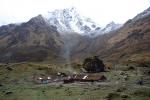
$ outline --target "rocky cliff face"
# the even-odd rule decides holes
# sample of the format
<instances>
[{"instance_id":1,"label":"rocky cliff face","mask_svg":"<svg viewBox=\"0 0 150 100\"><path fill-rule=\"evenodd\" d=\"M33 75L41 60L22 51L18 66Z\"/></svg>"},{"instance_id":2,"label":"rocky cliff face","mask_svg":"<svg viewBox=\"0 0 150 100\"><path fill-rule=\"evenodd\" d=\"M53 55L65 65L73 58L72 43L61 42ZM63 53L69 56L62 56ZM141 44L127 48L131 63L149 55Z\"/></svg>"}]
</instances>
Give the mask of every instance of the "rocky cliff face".
<instances>
[{"instance_id":1,"label":"rocky cliff face","mask_svg":"<svg viewBox=\"0 0 150 100\"><path fill-rule=\"evenodd\" d=\"M15 61L38 60L42 60L46 59L48 55L53 56L54 56L60 51L61 47L62 43L63 44L59 34L57 31L56 27L49 25L44 18L40 15L38 16L33 18L29 21L20 25L17 26L15 25L2 26L0 30L1 35L0 36L0 57L0 61L10 61L15 60ZM2 28L5 27L7 28Z\"/></svg>"}]
</instances>

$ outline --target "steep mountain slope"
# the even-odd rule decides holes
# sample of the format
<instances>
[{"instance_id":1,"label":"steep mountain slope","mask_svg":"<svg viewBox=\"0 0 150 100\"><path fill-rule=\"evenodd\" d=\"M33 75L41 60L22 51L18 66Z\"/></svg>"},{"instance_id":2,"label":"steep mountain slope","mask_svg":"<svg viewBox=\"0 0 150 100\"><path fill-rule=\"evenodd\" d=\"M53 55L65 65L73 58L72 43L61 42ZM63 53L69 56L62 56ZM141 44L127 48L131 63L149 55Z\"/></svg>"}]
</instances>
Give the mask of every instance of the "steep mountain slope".
<instances>
[{"instance_id":1,"label":"steep mountain slope","mask_svg":"<svg viewBox=\"0 0 150 100\"><path fill-rule=\"evenodd\" d=\"M139 15L141 16L142 13L141 13L134 18L128 21L119 29L108 34L101 35L92 39L89 43L88 41L88 46L83 50L82 51L78 49L74 49L74 55L75 59L78 58L82 58L82 59L88 56L94 55L98 55L103 59L108 62L112 62L115 63L127 61L132 60L134 59L135 61L139 60L144 61L148 61L149 63L150 55L150 33L150 15L139 17L141 18L137 20L135 20ZM82 44L84 45L84 41ZM144 13L146 11L145 9ZM148 8L147 10L149 10Z\"/></svg>"},{"instance_id":2,"label":"steep mountain slope","mask_svg":"<svg viewBox=\"0 0 150 100\"><path fill-rule=\"evenodd\" d=\"M34 61L39 60L41 61L45 59L50 55L50 57L53 57L57 55L55 54L58 54L61 48L62 42L58 32L57 31L56 27L52 26L50 26L44 18L40 15L38 16L33 18L29 21L20 25L17 26L15 25L2 26L0 29L0 61L24 61L29 60ZM7 28L2 28L5 27Z\"/></svg>"},{"instance_id":3,"label":"steep mountain slope","mask_svg":"<svg viewBox=\"0 0 150 100\"><path fill-rule=\"evenodd\" d=\"M89 35L81 35L73 31L73 27L71 26L72 20L74 24L74 22L78 21L78 16L73 18L74 14L74 9L66 10L62 11L58 11L59 13L53 12L51 16L47 18L45 18L40 15L33 18L29 21L20 25L14 25L12 24L0 27L0 61L14 62L19 61L44 61L61 60L62 62L65 60L69 61L73 61L77 60L80 61L89 56L94 55L98 55L107 62L119 63L131 60L138 61L136 60L149 61L150 57L150 20L149 8L140 14L139 14L134 18L126 22L123 26L116 30L116 27L115 23L112 23L106 26L110 29L115 29L115 30L109 32L106 28L104 30L109 34L101 34L102 33L99 29L96 34L100 34L97 37L89 37ZM67 34L61 34L65 31L59 29L60 27L64 28L63 25L69 25L67 29ZM68 18L69 15L72 10L73 16ZM57 22L59 23L55 23L55 19Z\"/></svg>"},{"instance_id":4,"label":"steep mountain slope","mask_svg":"<svg viewBox=\"0 0 150 100\"><path fill-rule=\"evenodd\" d=\"M148 16L150 15L150 6L149 8L145 10L141 13L136 16L135 16L133 20L135 21Z\"/></svg>"},{"instance_id":5,"label":"steep mountain slope","mask_svg":"<svg viewBox=\"0 0 150 100\"><path fill-rule=\"evenodd\" d=\"M104 53L102 54L108 55L106 56L113 59L114 60L132 60L134 56L138 57L133 59L135 60L148 61L149 61L150 55L150 37L150 15L148 16L146 16L135 21L134 19L130 20L130 22L128 22L119 30L118 31L113 37L108 40L108 44L111 45L111 48ZM136 56L137 54L138 56ZM144 55L146 56L143 56Z\"/></svg>"}]
</instances>

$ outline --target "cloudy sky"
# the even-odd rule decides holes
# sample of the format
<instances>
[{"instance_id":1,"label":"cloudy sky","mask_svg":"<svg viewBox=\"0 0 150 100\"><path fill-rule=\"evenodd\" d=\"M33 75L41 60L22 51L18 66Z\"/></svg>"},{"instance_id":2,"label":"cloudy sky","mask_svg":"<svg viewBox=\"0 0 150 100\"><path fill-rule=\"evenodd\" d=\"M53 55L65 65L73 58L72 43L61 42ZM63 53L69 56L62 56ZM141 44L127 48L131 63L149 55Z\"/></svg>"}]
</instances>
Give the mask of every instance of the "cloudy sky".
<instances>
[{"instance_id":1,"label":"cloudy sky","mask_svg":"<svg viewBox=\"0 0 150 100\"><path fill-rule=\"evenodd\" d=\"M0 25L11 23L17 23L27 21L32 17L36 16L39 14L43 14L48 12L49 10L50 12L56 9L60 9L72 7L72 6L77 8L78 11L83 15L92 19L99 24L103 26L112 21L119 23L123 23L129 19L134 17L136 15L149 7L150 7L150 0L0 0Z\"/></svg>"}]
</instances>

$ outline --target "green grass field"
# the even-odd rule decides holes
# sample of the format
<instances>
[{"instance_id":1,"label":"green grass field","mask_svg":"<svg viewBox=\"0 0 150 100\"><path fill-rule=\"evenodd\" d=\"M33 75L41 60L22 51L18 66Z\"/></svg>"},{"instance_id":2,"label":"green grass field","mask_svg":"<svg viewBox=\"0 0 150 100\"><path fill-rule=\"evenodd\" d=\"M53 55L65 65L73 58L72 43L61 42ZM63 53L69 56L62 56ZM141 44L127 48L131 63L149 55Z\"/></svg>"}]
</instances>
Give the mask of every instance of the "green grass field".
<instances>
[{"instance_id":1,"label":"green grass field","mask_svg":"<svg viewBox=\"0 0 150 100\"><path fill-rule=\"evenodd\" d=\"M0 100L150 100L150 78L148 74L145 72L149 70L149 67L145 68L141 68L132 70L126 70L125 71L126 67L119 69L120 68L110 70L109 72L97 73L98 74L103 74L107 77L107 81L105 82L97 82L81 84L76 83L70 84L39 84L35 84L32 79L33 74L34 75L45 75L54 74L61 70L65 72L66 71L67 73L67 70L63 67L58 67L54 65L53 65L51 69L51 66L47 64L24 63L19 63L21 64L16 64L0 65ZM136 84L137 82L142 76L144 80L144 85L141 86ZM126 81L123 77L127 74L128 78Z\"/></svg>"}]
</instances>

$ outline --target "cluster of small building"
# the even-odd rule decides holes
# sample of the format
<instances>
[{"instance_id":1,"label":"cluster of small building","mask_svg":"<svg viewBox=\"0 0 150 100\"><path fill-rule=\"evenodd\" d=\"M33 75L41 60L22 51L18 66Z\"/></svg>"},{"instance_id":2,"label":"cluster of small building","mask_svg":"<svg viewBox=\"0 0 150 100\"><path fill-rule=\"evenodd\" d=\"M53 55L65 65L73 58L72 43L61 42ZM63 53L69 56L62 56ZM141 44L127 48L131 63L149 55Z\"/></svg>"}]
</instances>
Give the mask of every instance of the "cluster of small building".
<instances>
[{"instance_id":1,"label":"cluster of small building","mask_svg":"<svg viewBox=\"0 0 150 100\"><path fill-rule=\"evenodd\" d=\"M89 74L83 75L85 74L74 74L76 75L69 76L63 80L65 84L66 83L80 82L93 82L98 81L96 82L101 81L107 80L105 79L107 78L103 75L99 75Z\"/></svg>"},{"instance_id":2,"label":"cluster of small building","mask_svg":"<svg viewBox=\"0 0 150 100\"><path fill-rule=\"evenodd\" d=\"M54 82L63 82L64 84L78 82L93 82L98 81L96 82L101 81L107 80L105 79L107 78L103 75L88 74L75 74L71 75L65 75L62 77L63 76L58 77L60 76L55 77L57 76L53 77L55 76L44 76L34 77L34 82L40 84L46 84Z\"/></svg>"},{"instance_id":3,"label":"cluster of small building","mask_svg":"<svg viewBox=\"0 0 150 100\"><path fill-rule=\"evenodd\" d=\"M35 75L34 80L36 83L45 84L55 82L71 83L76 82L87 82L102 81L106 80L106 77L103 75L97 74L93 74L95 73L104 72L105 70L105 64L104 66L103 61L98 58L98 56L93 56L95 57L86 58L83 63L83 67L86 71L87 72L82 74L78 74L66 75L65 73L59 72L55 75L53 76L36 76Z\"/></svg>"}]
</instances>

